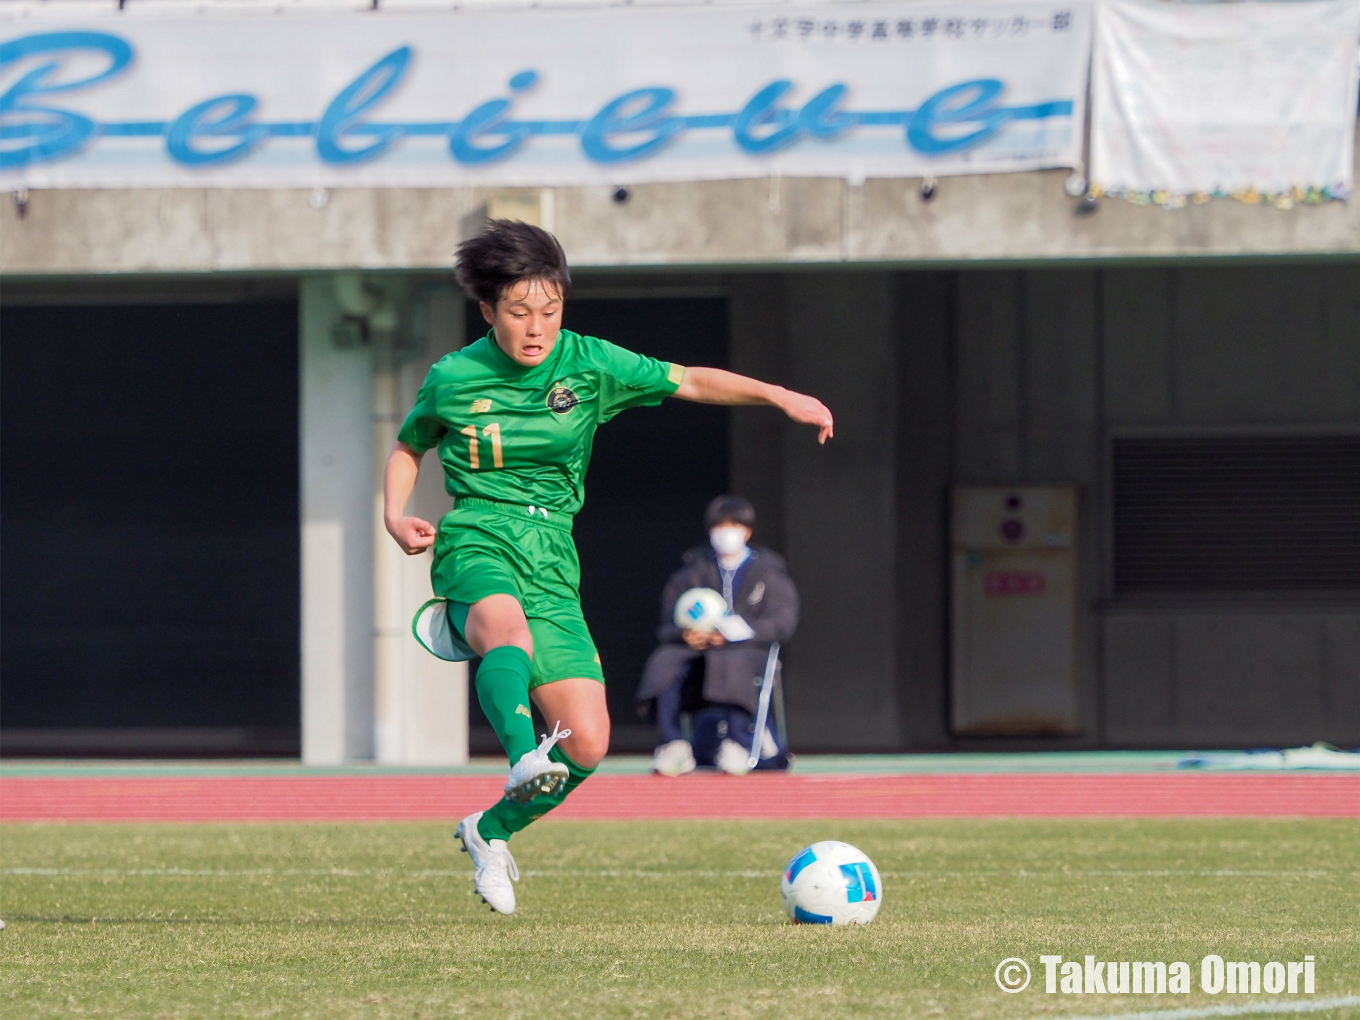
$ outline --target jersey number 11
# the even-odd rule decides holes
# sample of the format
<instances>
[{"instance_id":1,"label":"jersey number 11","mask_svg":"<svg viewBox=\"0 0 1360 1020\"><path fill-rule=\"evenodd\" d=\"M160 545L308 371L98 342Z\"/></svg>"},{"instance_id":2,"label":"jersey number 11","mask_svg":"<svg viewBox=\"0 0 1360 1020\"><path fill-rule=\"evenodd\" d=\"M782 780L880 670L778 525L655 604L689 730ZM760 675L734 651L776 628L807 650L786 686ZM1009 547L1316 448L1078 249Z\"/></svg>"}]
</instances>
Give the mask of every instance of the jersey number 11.
<instances>
[{"instance_id":1,"label":"jersey number 11","mask_svg":"<svg viewBox=\"0 0 1360 1020\"><path fill-rule=\"evenodd\" d=\"M493 422L482 429L482 435L490 437L492 446L493 464L494 468L499 469L503 467L502 441L500 428L499 424ZM460 430L460 434L468 436L469 442L469 457L471 470L480 470L479 444L476 425L469 425Z\"/></svg>"}]
</instances>

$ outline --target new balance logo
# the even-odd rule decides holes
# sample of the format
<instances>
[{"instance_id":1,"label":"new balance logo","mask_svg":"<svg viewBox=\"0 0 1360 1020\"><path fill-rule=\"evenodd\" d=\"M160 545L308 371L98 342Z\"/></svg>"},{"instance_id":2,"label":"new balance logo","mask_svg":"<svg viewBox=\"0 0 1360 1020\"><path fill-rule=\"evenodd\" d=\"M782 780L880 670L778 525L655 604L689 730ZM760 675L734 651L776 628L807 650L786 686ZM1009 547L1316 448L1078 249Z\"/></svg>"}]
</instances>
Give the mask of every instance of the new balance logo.
<instances>
[{"instance_id":1,"label":"new balance logo","mask_svg":"<svg viewBox=\"0 0 1360 1020\"><path fill-rule=\"evenodd\" d=\"M532 720L532 714L528 707L523 705L518 705L515 711L515 714L524 716Z\"/></svg>"},{"instance_id":2,"label":"new balance logo","mask_svg":"<svg viewBox=\"0 0 1360 1020\"><path fill-rule=\"evenodd\" d=\"M482 413L491 411L492 403L490 399L476 399L471 402L470 413Z\"/></svg>"}]
</instances>

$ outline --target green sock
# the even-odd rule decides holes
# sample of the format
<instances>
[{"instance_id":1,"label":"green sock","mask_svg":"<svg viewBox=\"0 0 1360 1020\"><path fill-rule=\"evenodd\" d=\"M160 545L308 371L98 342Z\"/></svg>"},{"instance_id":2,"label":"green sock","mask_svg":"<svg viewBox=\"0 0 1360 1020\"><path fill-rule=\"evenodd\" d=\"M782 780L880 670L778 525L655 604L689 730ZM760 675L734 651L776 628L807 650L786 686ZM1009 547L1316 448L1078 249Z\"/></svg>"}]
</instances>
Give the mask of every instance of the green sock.
<instances>
[{"instance_id":1,"label":"green sock","mask_svg":"<svg viewBox=\"0 0 1360 1020\"><path fill-rule=\"evenodd\" d=\"M570 793L596 770L584 768L575 762L557 744L549 753L549 758L566 766L570 774L568 781L554 794L536 797L526 805L504 798L482 815L477 827L481 838L509 840L512 834L521 830L562 803Z\"/></svg>"},{"instance_id":2,"label":"green sock","mask_svg":"<svg viewBox=\"0 0 1360 1020\"><path fill-rule=\"evenodd\" d=\"M508 755L511 766L537 746L530 707L529 690L531 663L529 655L518 646L506 645L488 650L476 674L475 684L479 703Z\"/></svg>"}]
</instances>

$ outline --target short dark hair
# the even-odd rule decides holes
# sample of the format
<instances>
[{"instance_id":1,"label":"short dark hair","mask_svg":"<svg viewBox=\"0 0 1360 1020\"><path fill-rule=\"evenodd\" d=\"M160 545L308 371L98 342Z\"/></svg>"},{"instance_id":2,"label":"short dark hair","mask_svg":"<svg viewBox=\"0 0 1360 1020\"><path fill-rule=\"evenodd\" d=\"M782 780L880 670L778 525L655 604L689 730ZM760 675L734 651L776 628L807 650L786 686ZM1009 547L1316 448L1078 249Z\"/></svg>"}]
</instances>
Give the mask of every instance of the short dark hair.
<instances>
[{"instance_id":1,"label":"short dark hair","mask_svg":"<svg viewBox=\"0 0 1360 1020\"><path fill-rule=\"evenodd\" d=\"M709 503L705 515L705 527L710 529L724 522L733 522L754 529L756 516L754 508L750 502L743 497L728 494L718 496Z\"/></svg>"},{"instance_id":2,"label":"short dark hair","mask_svg":"<svg viewBox=\"0 0 1360 1020\"><path fill-rule=\"evenodd\" d=\"M560 244L552 234L542 228L516 220L492 219L477 235L458 245L454 270L460 285L477 299L493 306L515 284L528 280L539 280L557 291L564 300L570 288L570 274L565 254Z\"/></svg>"}]
</instances>

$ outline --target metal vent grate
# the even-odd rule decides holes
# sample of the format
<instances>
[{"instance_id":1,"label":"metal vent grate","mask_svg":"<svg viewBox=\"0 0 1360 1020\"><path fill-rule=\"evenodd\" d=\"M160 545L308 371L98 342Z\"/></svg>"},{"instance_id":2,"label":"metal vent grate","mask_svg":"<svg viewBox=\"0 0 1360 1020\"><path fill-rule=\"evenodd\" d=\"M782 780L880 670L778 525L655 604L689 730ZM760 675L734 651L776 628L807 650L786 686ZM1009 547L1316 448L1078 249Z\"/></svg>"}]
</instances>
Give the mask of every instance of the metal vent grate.
<instances>
[{"instance_id":1,"label":"metal vent grate","mask_svg":"<svg viewBox=\"0 0 1360 1020\"><path fill-rule=\"evenodd\" d=\"M1360 436L1197 437L1119 438L1113 443L1114 577L1116 593L1222 591L1280 591L1360 589Z\"/></svg>"}]
</instances>

